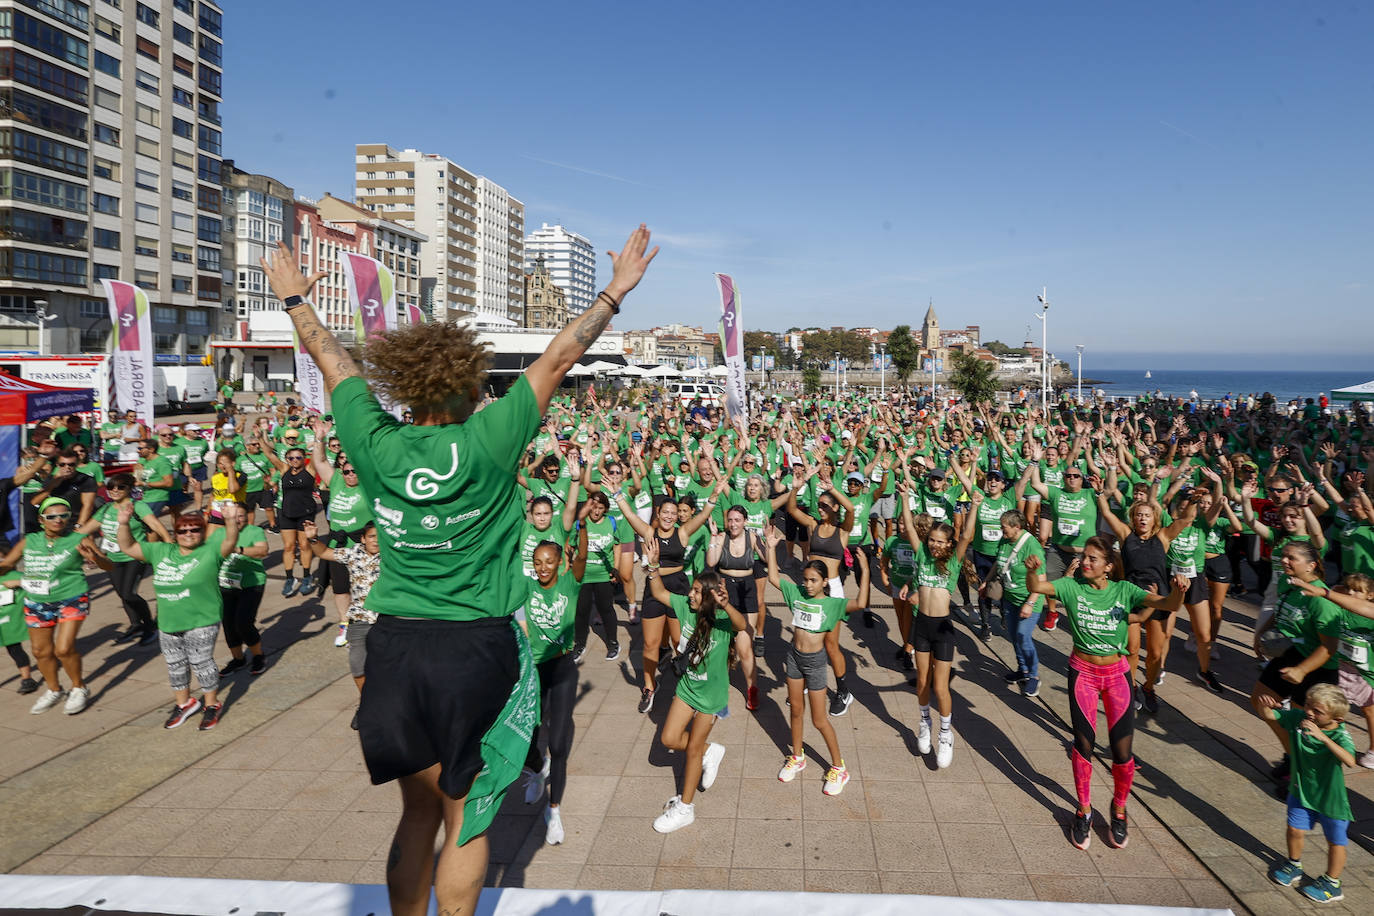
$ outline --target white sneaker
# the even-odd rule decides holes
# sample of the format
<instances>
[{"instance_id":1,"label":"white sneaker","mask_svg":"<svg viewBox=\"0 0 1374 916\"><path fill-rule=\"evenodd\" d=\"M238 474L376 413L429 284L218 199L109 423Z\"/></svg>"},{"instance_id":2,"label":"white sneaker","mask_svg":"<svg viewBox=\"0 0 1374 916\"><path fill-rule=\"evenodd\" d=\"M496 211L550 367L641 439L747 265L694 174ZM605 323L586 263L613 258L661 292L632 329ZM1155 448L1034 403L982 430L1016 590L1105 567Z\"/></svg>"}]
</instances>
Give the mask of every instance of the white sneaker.
<instances>
[{"instance_id":1,"label":"white sneaker","mask_svg":"<svg viewBox=\"0 0 1374 916\"><path fill-rule=\"evenodd\" d=\"M31 714L41 714L61 702L66 695L66 691L60 690L46 690L35 702L30 710Z\"/></svg>"},{"instance_id":2,"label":"white sneaker","mask_svg":"<svg viewBox=\"0 0 1374 916\"><path fill-rule=\"evenodd\" d=\"M788 755L778 775L778 780L784 783L789 783L795 779L797 775L805 769L807 761L804 756L796 756Z\"/></svg>"},{"instance_id":3,"label":"white sneaker","mask_svg":"<svg viewBox=\"0 0 1374 916\"><path fill-rule=\"evenodd\" d=\"M565 834L561 820L560 809L552 807L547 807L544 817L546 824L546 845L557 845L562 844Z\"/></svg>"},{"instance_id":4,"label":"white sneaker","mask_svg":"<svg viewBox=\"0 0 1374 916\"><path fill-rule=\"evenodd\" d=\"M338 627L338 632L334 641L334 647L345 647L348 645L347 630L346 624L340 624Z\"/></svg>"},{"instance_id":5,"label":"white sneaker","mask_svg":"<svg viewBox=\"0 0 1374 916\"><path fill-rule=\"evenodd\" d=\"M543 796L546 782L551 766L550 757L545 754L543 768L537 772L526 769L527 777L525 792L525 804L533 804Z\"/></svg>"},{"instance_id":6,"label":"white sneaker","mask_svg":"<svg viewBox=\"0 0 1374 916\"><path fill-rule=\"evenodd\" d=\"M932 748L931 737L931 721L922 717L916 740L918 752L922 755L930 753Z\"/></svg>"},{"instance_id":7,"label":"white sneaker","mask_svg":"<svg viewBox=\"0 0 1374 916\"><path fill-rule=\"evenodd\" d=\"M954 746L954 740L952 730L946 730L942 729L939 735L936 756L937 768L948 768L952 761Z\"/></svg>"},{"instance_id":8,"label":"white sneaker","mask_svg":"<svg viewBox=\"0 0 1374 916\"><path fill-rule=\"evenodd\" d=\"M695 818L694 805L682 803L680 796L674 796L667 803L662 814L653 822L653 827L656 832L667 834L693 823Z\"/></svg>"},{"instance_id":9,"label":"white sneaker","mask_svg":"<svg viewBox=\"0 0 1374 916\"><path fill-rule=\"evenodd\" d=\"M1156 679L1155 678L1154 687L1162 686L1166 677L1167 673L1165 670L1161 669Z\"/></svg>"},{"instance_id":10,"label":"white sneaker","mask_svg":"<svg viewBox=\"0 0 1374 916\"><path fill-rule=\"evenodd\" d=\"M69 692L67 698L64 708L65 715L74 715L80 713L87 707L90 694L89 688L83 686L74 688Z\"/></svg>"},{"instance_id":11,"label":"white sneaker","mask_svg":"<svg viewBox=\"0 0 1374 916\"><path fill-rule=\"evenodd\" d=\"M725 753L725 747L721 744L711 742L708 746L703 755L700 785L702 790L707 790L713 785L717 777L720 763Z\"/></svg>"}]
</instances>

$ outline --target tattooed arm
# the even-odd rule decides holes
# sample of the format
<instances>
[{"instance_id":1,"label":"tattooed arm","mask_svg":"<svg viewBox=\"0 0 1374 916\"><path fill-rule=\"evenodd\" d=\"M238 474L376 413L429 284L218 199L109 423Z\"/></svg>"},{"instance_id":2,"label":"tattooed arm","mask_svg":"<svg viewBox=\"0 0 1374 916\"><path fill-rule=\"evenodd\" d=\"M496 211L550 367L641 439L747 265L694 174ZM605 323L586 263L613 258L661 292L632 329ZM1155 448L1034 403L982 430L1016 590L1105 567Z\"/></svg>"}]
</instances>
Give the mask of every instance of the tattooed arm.
<instances>
[{"instance_id":1,"label":"tattooed arm","mask_svg":"<svg viewBox=\"0 0 1374 916\"><path fill-rule=\"evenodd\" d=\"M530 366L525 375L535 394L541 412L547 409L550 399L566 374L605 328L612 318L611 305L600 295L588 310L571 322L555 337L546 351ZM646 253L651 235L642 223L631 235L620 252L607 252L613 260L613 277L605 292L619 303L635 287L659 249L655 247Z\"/></svg>"},{"instance_id":2,"label":"tattooed arm","mask_svg":"<svg viewBox=\"0 0 1374 916\"><path fill-rule=\"evenodd\" d=\"M312 305L301 305L287 311L305 347L320 369L327 390L332 392L337 384L344 379L361 374L357 366L333 333L322 324ZM306 278L297 267L294 254L284 242L278 242L276 253L260 260L274 293L281 301L292 295L306 297L317 281L327 275L323 271Z\"/></svg>"}]
</instances>

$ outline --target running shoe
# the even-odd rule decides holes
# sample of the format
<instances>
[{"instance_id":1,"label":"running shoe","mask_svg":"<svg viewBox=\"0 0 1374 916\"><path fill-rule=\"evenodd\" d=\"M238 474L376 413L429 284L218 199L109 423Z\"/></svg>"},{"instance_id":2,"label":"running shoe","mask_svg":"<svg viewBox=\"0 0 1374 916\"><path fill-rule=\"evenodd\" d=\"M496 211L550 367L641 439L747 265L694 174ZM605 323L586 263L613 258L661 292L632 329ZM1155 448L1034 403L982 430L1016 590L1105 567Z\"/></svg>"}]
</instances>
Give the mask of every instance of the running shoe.
<instances>
[{"instance_id":1,"label":"running shoe","mask_svg":"<svg viewBox=\"0 0 1374 916\"><path fill-rule=\"evenodd\" d=\"M627 624L635 624L640 622L640 619L638 607L636 603L630 603L627 610Z\"/></svg>"},{"instance_id":2,"label":"running shoe","mask_svg":"<svg viewBox=\"0 0 1374 916\"><path fill-rule=\"evenodd\" d=\"M981 641L986 642L990 641L991 635L991 629L988 615L980 610L979 623L975 630L977 636Z\"/></svg>"},{"instance_id":3,"label":"running shoe","mask_svg":"<svg viewBox=\"0 0 1374 916\"><path fill-rule=\"evenodd\" d=\"M201 709L201 701L197 698L193 698L183 706L175 706L164 724L164 728L171 729L178 727Z\"/></svg>"},{"instance_id":4,"label":"running shoe","mask_svg":"<svg viewBox=\"0 0 1374 916\"><path fill-rule=\"evenodd\" d=\"M1300 888L1298 892L1314 903L1323 904L1338 902L1344 899L1340 882L1324 874L1313 881Z\"/></svg>"},{"instance_id":5,"label":"running shoe","mask_svg":"<svg viewBox=\"0 0 1374 916\"><path fill-rule=\"evenodd\" d=\"M543 815L546 825L546 845L559 845L563 843L565 832L561 821L560 808L548 807Z\"/></svg>"},{"instance_id":6,"label":"running shoe","mask_svg":"<svg viewBox=\"0 0 1374 916\"><path fill-rule=\"evenodd\" d=\"M830 767L827 771L823 788L823 793L828 796L838 796L851 779L846 767L839 765Z\"/></svg>"},{"instance_id":7,"label":"running shoe","mask_svg":"<svg viewBox=\"0 0 1374 916\"><path fill-rule=\"evenodd\" d=\"M1301 863L1285 859L1271 867L1267 873L1270 880L1280 886L1291 887L1302 880L1305 876Z\"/></svg>"},{"instance_id":8,"label":"running shoe","mask_svg":"<svg viewBox=\"0 0 1374 916\"><path fill-rule=\"evenodd\" d=\"M1023 696L1030 698L1034 698L1038 696L1040 688L1040 678L1028 678L1023 685Z\"/></svg>"},{"instance_id":9,"label":"running shoe","mask_svg":"<svg viewBox=\"0 0 1374 916\"><path fill-rule=\"evenodd\" d=\"M922 717L916 739L918 752L922 755L929 754L932 748L931 737L931 720Z\"/></svg>"},{"instance_id":10,"label":"running shoe","mask_svg":"<svg viewBox=\"0 0 1374 916\"><path fill-rule=\"evenodd\" d=\"M1028 679L1029 675L1025 671L1019 670L1009 672L1004 675L1004 681L1009 685L1023 682Z\"/></svg>"},{"instance_id":11,"label":"running shoe","mask_svg":"<svg viewBox=\"0 0 1374 916\"><path fill-rule=\"evenodd\" d=\"M1224 693L1224 689L1217 677L1215 673L1209 670L1205 671L1199 670L1197 673L1198 680L1214 692L1219 694Z\"/></svg>"},{"instance_id":12,"label":"running shoe","mask_svg":"<svg viewBox=\"0 0 1374 916\"><path fill-rule=\"evenodd\" d=\"M306 574L301 581L298 591L298 594L303 597L306 596L315 589L317 584L314 575L310 574Z\"/></svg>"},{"instance_id":13,"label":"running shoe","mask_svg":"<svg viewBox=\"0 0 1374 916\"><path fill-rule=\"evenodd\" d=\"M118 634L113 641L116 644L121 644L132 640L141 636L143 632L143 627L136 625L132 625L126 630Z\"/></svg>"},{"instance_id":14,"label":"running shoe","mask_svg":"<svg viewBox=\"0 0 1374 916\"><path fill-rule=\"evenodd\" d=\"M1119 849L1124 848L1128 845L1128 822L1125 814L1118 816L1112 812L1110 819L1109 839L1112 846Z\"/></svg>"},{"instance_id":15,"label":"running shoe","mask_svg":"<svg viewBox=\"0 0 1374 916\"><path fill-rule=\"evenodd\" d=\"M551 764L550 756L545 754L542 768L537 772L526 768L525 803L532 804L539 800L544 794L547 778L550 772Z\"/></svg>"},{"instance_id":16,"label":"running shoe","mask_svg":"<svg viewBox=\"0 0 1374 916\"><path fill-rule=\"evenodd\" d=\"M829 715L833 717L843 716L853 702L853 698L852 694L846 690L842 692L838 691L832 692L829 710Z\"/></svg>"},{"instance_id":17,"label":"running shoe","mask_svg":"<svg viewBox=\"0 0 1374 916\"><path fill-rule=\"evenodd\" d=\"M753 639L753 653L756 658L764 658L766 645L764 636L760 635L756 635Z\"/></svg>"},{"instance_id":18,"label":"running shoe","mask_svg":"<svg viewBox=\"0 0 1374 916\"><path fill-rule=\"evenodd\" d=\"M584 645L575 645L573 653L573 662L578 665L582 664L588 648Z\"/></svg>"},{"instance_id":19,"label":"running shoe","mask_svg":"<svg viewBox=\"0 0 1374 916\"><path fill-rule=\"evenodd\" d=\"M695 816L694 805L683 803L680 796L675 796L666 803L663 813L653 821L653 827L655 831L664 834L673 832L694 822Z\"/></svg>"},{"instance_id":20,"label":"running shoe","mask_svg":"<svg viewBox=\"0 0 1374 916\"><path fill-rule=\"evenodd\" d=\"M38 684L32 677L26 677L21 680L18 689L19 695L27 695L37 692L38 688Z\"/></svg>"},{"instance_id":21,"label":"running shoe","mask_svg":"<svg viewBox=\"0 0 1374 916\"><path fill-rule=\"evenodd\" d=\"M621 655L621 645L617 642L612 642L607 648L605 656L605 661L614 661Z\"/></svg>"},{"instance_id":22,"label":"running shoe","mask_svg":"<svg viewBox=\"0 0 1374 916\"><path fill-rule=\"evenodd\" d=\"M1284 754L1277 763L1270 771L1271 778L1280 781L1286 781L1290 779L1291 775L1291 762L1289 754Z\"/></svg>"},{"instance_id":23,"label":"running shoe","mask_svg":"<svg viewBox=\"0 0 1374 916\"><path fill-rule=\"evenodd\" d=\"M1374 749L1370 749L1360 754L1357 758L1357 764L1362 767L1368 769L1374 769ZM21 693L24 692L21 685Z\"/></svg>"},{"instance_id":24,"label":"running shoe","mask_svg":"<svg viewBox=\"0 0 1374 916\"><path fill-rule=\"evenodd\" d=\"M700 787L703 791L708 790L714 783L718 775L719 766L726 749L722 744L711 742L703 754Z\"/></svg>"},{"instance_id":25,"label":"running shoe","mask_svg":"<svg viewBox=\"0 0 1374 916\"><path fill-rule=\"evenodd\" d=\"M1091 813L1084 813L1076 810L1071 828L1071 842L1078 849L1085 850L1089 847L1091 840Z\"/></svg>"},{"instance_id":26,"label":"running shoe","mask_svg":"<svg viewBox=\"0 0 1374 916\"><path fill-rule=\"evenodd\" d=\"M288 575L285 580L281 593L283 597L291 597L296 593L299 583L295 576Z\"/></svg>"},{"instance_id":27,"label":"running shoe","mask_svg":"<svg viewBox=\"0 0 1374 916\"><path fill-rule=\"evenodd\" d=\"M788 755L785 760L784 764L777 775L780 782L789 783L795 779L797 775L806 768L807 762L805 756L796 756Z\"/></svg>"},{"instance_id":28,"label":"running shoe","mask_svg":"<svg viewBox=\"0 0 1374 916\"><path fill-rule=\"evenodd\" d=\"M260 654L253 656L250 668L250 675L255 676L262 674L265 669L265 655Z\"/></svg>"},{"instance_id":29,"label":"running shoe","mask_svg":"<svg viewBox=\"0 0 1374 916\"><path fill-rule=\"evenodd\" d=\"M41 714L59 703L65 698L66 692L62 690L53 690L49 689L42 694L35 702L30 710L31 714Z\"/></svg>"},{"instance_id":30,"label":"running shoe","mask_svg":"<svg viewBox=\"0 0 1374 916\"><path fill-rule=\"evenodd\" d=\"M939 734L936 752L936 762L939 769L947 768L951 765L954 751L954 740L952 729L942 729Z\"/></svg>"},{"instance_id":31,"label":"running shoe","mask_svg":"<svg viewBox=\"0 0 1374 916\"><path fill-rule=\"evenodd\" d=\"M907 671L914 671L916 667L914 649L910 650L905 650L900 653L900 656L903 669Z\"/></svg>"},{"instance_id":32,"label":"running shoe","mask_svg":"<svg viewBox=\"0 0 1374 916\"><path fill-rule=\"evenodd\" d=\"M1142 711L1144 704L1143 692L1139 685L1133 685L1132 690L1133 701L1135 706L1136 711Z\"/></svg>"},{"instance_id":33,"label":"running shoe","mask_svg":"<svg viewBox=\"0 0 1374 916\"><path fill-rule=\"evenodd\" d=\"M347 629L347 624L343 623L338 625L338 631L333 645L340 648L348 646Z\"/></svg>"},{"instance_id":34,"label":"running shoe","mask_svg":"<svg viewBox=\"0 0 1374 916\"><path fill-rule=\"evenodd\" d=\"M758 709L758 690L757 686L749 686L746 691L746 708L750 711L754 711Z\"/></svg>"},{"instance_id":35,"label":"running shoe","mask_svg":"<svg viewBox=\"0 0 1374 916\"><path fill-rule=\"evenodd\" d=\"M69 715L78 714L86 709L89 701L90 693L89 687L74 687L68 694L64 708L64 714Z\"/></svg>"},{"instance_id":36,"label":"running shoe","mask_svg":"<svg viewBox=\"0 0 1374 916\"><path fill-rule=\"evenodd\" d=\"M155 626L150 624L143 632L137 643L138 647L147 647L155 644L159 642L159 632Z\"/></svg>"},{"instance_id":37,"label":"running shoe","mask_svg":"<svg viewBox=\"0 0 1374 916\"><path fill-rule=\"evenodd\" d=\"M204 705L203 710L202 719L197 730L206 731L211 730L217 725L220 720L222 712L222 704L217 704L213 705Z\"/></svg>"},{"instance_id":38,"label":"running shoe","mask_svg":"<svg viewBox=\"0 0 1374 916\"><path fill-rule=\"evenodd\" d=\"M219 671L219 677L226 677L246 667L248 661L244 658L233 658L224 666Z\"/></svg>"},{"instance_id":39,"label":"running shoe","mask_svg":"<svg viewBox=\"0 0 1374 916\"><path fill-rule=\"evenodd\" d=\"M1146 687L1142 689L1142 696L1144 711L1148 714L1153 715L1158 712L1159 706L1157 695L1155 691L1152 687Z\"/></svg>"},{"instance_id":40,"label":"running shoe","mask_svg":"<svg viewBox=\"0 0 1374 916\"><path fill-rule=\"evenodd\" d=\"M1054 611L1046 611L1042 616L1040 624L1041 629L1045 631L1053 631L1057 629L1057 623L1060 612Z\"/></svg>"},{"instance_id":41,"label":"running shoe","mask_svg":"<svg viewBox=\"0 0 1374 916\"><path fill-rule=\"evenodd\" d=\"M647 688L643 688L641 692L641 697L637 709L639 713L646 714L652 709L656 692Z\"/></svg>"},{"instance_id":42,"label":"running shoe","mask_svg":"<svg viewBox=\"0 0 1374 916\"><path fill-rule=\"evenodd\" d=\"M1156 687L1162 686L1165 680L1167 673L1165 670L1161 669L1155 680L1154 685Z\"/></svg>"}]
</instances>

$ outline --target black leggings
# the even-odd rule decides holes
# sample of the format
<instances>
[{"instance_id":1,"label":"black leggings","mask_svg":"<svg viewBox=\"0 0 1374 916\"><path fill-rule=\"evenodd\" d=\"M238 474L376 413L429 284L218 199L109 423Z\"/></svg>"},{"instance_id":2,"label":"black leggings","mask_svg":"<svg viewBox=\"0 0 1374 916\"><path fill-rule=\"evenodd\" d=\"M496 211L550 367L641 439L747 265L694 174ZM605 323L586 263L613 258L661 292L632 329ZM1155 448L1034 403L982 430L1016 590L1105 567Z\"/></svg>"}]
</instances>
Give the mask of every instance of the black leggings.
<instances>
[{"instance_id":1,"label":"black leggings","mask_svg":"<svg viewBox=\"0 0 1374 916\"><path fill-rule=\"evenodd\" d=\"M550 764L548 780L549 798L551 804L560 805L567 779L567 762L573 741L574 727L572 712L575 703L578 684L578 671L570 652L538 663L537 669L541 688L541 711L547 725L537 726L532 737L526 766L536 772L542 769L543 759L539 749L541 731L546 732Z\"/></svg>"},{"instance_id":2,"label":"black leggings","mask_svg":"<svg viewBox=\"0 0 1374 916\"><path fill-rule=\"evenodd\" d=\"M590 627L590 615L594 602L603 628L603 634L608 646L618 643L617 620L612 601L612 583L608 582L583 583L575 616L575 645L583 648L586 644Z\"/></svg>"},{"instance_id":3,"label":"black leggings","mask_svg":"<svg viewBox=\"0 0 1374 916\"><path fill-rule=\"evenodd\" d=\"M1257 580L1257 590L1262 594L1266 590L1272 575L1272 567L1268 560L1261 558L1257 535L1252 533L1230 536L1227 540L1226 554L1232 576L1232 582L1238 586L1242 583L1241 574L1241 565L1242 559L1249 565Z\"/></svg>"},{"instance_id":4,"label":"black leggings","mask_svg":"<svg viewBox=\"0 0 1374 916\"><path fill-rule=\"evenodd\" d=\"M7 652L18 668L30 667L30 661L21 643L16 643L5 647Z\"/></svg>"},{"instance_id":5,"label":"black leggings","mask_svg":"<svg viewBox=\"0 0 1374 916\"><path fill-rule=\"evenodd\" d=\"M323 565L327 569L330 584L334 595L350 595L350 578L347 566L342 563L334 561L323 561ZM363 528L355 531L330 531L323 539L333 548L343 548L360 542L362 536Z\"/></svg>"},{"instance_id":6,"label":"black leggings","mask_svg":"<svg viewBox=\"0 0 1374 916\"><path fill-rule=\"evenodd\" d=\"M131 627L149 628L153 622L149 603L138 594L139 583L148 568L146 562L132 561L116 562L109 574L114 591L120 598Z\"/></svg>"},{"instance_id":7,"label":"black leggings","mask_svg":"<svg viewBox=\"0 0 1374 916\"><path fill-rule=\"evenodd\" d=\"M264 586L259 586L235 589L221 589L223 606L222 613L223 630L227 647L233 649L246 645L251 646L258 645L261 637L256 625L256 617L264 592Z\"/></svg>"}]
</instances>

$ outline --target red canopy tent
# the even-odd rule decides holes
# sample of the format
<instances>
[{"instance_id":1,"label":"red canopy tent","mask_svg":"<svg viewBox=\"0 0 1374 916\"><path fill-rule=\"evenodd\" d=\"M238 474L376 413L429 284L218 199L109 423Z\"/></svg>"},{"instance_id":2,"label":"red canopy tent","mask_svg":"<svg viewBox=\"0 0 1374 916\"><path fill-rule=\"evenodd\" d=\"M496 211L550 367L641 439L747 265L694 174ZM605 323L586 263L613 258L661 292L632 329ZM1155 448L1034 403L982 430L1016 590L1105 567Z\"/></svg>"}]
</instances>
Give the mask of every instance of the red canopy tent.
<instances>
[{"instance_id":1,"label":"red canopy tent","mask_svg":"<svg viewBox=\"0 0 1374 916\"><path fill-rule=\"evenodd\" d=\"M91 389L58 387L22 379L0 371L0 426L20 426L29 422L76 413L88 412L93 409L94 393Z\"/></svg>"}]
</instances>

